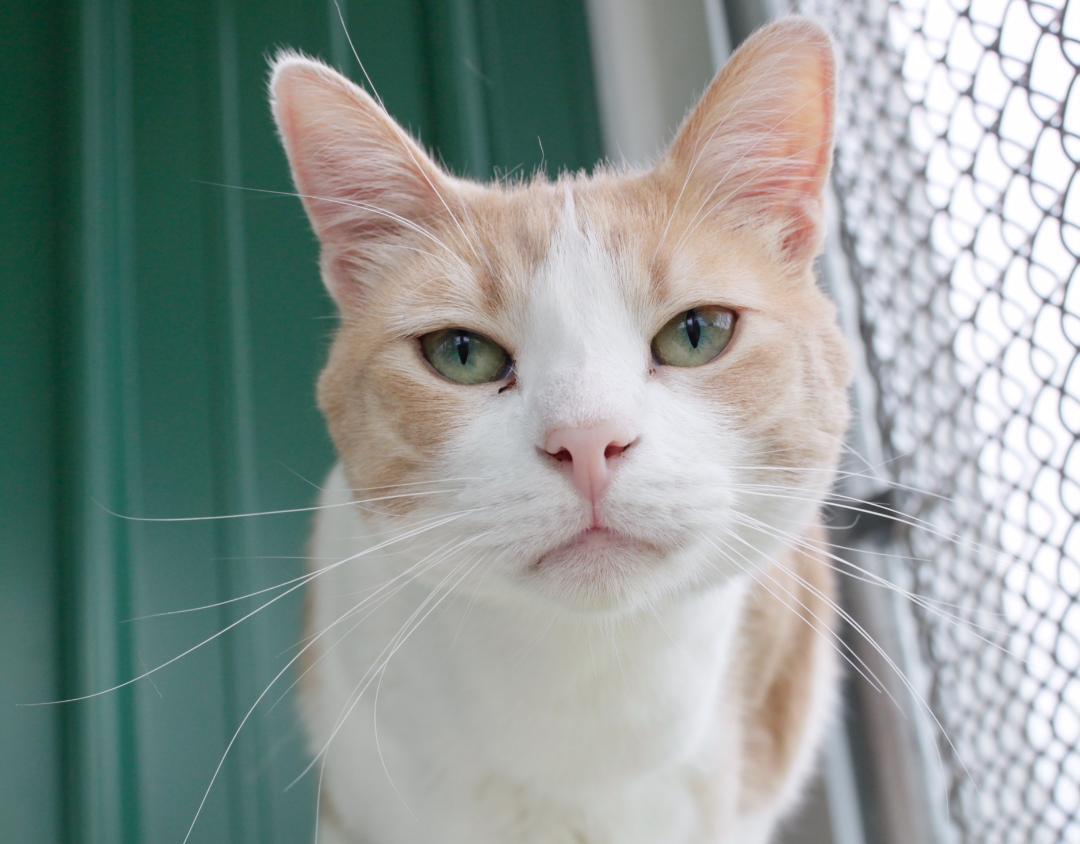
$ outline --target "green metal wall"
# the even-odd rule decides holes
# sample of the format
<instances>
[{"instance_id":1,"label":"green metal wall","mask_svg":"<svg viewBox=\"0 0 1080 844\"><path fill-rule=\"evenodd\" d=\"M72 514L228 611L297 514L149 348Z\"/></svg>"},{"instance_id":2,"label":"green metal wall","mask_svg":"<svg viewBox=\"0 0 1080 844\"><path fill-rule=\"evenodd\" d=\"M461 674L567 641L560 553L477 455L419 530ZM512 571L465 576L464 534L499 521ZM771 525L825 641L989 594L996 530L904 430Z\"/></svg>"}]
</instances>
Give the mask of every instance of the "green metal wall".
<instances>
[{"instance_id":1,"label":"green metal wall","mask_svg":"<svg viewBox=\"0 0 1080 844\"><path fill-rule=\"evenodd\" d=\"M23 1L1 4L0 169L3 283L0 325L0 840L15 842L179 842L238 719L298 641L298 602L283 602L151 679L90 701L41 709L15 704L80 695L120 682L178 653L254 606L249 603L171 618L128 621L142 614L209 603L295 576L308 520L301 516L174 524L135 523L110 516L102 506L130 514L186 516L309 504L332 455L313 401L313 385L333 324L332 308L317 279L315 246L297 200L222 188L220 184L290 190L265 101L266 55L285 44L321 56L358 78L332 2L148 0ZM352 36L390 109L459 171L483 177L540 162L542 141L547 169L589 166L600 154L584 10L576 0L353 0L345 9ZM310 839L312 786L284 787L304 762L291 700L252 721L227 764L191 840L206 842L302 842Z\"/></svg>"}]
</instances>

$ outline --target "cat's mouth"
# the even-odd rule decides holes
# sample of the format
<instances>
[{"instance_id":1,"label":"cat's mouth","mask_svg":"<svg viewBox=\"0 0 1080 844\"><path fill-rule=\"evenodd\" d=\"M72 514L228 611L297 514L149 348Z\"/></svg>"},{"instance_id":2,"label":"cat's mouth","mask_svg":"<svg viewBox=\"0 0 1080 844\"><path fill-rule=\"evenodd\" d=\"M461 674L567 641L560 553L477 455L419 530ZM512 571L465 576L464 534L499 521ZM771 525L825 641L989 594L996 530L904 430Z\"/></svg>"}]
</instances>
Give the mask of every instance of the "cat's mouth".
<instances>
[{"instance_id":1,"label":"cat's mouth","mask_svg":"<svg viewBox=\"0 0 1080 844\"><path fill-rule=\"evenodd\" d=\"M645 556L661 556L666 552L660 546L613 530L606 527L591 527L580 532L575 536L541 555L534 564L534 568L545 568L566 563L580 562L587 563L594 558L613 562L619 559L635 560Z\"/></svg>"}]
</instances>

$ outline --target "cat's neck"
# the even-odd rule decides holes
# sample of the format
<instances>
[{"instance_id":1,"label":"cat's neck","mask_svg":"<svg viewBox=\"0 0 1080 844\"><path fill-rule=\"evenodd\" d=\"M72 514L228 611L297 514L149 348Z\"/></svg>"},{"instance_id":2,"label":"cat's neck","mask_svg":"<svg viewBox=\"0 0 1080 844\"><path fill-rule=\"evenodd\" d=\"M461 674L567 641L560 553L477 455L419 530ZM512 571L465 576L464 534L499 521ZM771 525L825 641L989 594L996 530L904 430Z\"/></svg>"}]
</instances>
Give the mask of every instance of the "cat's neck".
<instances>
[{"instance_id":1,"label":"cat's neck","mask_svg":"<svg viewBox=\"0 0 1080 844\"><path fill-rule=\"evenodd\" d=\"M572 790L617 782L630 771L654 772L689 762L711 744L709 737L726 702L736 700L726 687L742 610L743 590L734 587L691 596L615 618L583 617L547 612L540 606L524 610L507 605L477 603L463 623L461 614L449 612L426 639L446 668L440 687L456 686L463 701L469 701L471 724L488 735L508 768L525 752L538 765L541 758ZM506 722L507 706L522 717L495 738L489 725Z\"/></svg>"}]
</instances>

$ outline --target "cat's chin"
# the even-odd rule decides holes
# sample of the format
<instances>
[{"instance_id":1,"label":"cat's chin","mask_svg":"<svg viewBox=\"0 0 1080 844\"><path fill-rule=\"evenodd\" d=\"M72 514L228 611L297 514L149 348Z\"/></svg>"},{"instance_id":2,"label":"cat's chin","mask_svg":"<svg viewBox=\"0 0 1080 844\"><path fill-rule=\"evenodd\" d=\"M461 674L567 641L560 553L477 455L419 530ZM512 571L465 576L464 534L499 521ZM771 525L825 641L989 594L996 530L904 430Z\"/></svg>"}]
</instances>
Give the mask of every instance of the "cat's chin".
<instances>
[{"instance_id":1,"label":"cat's chin","mask_svg":"<svg viewBox=\"0 0 1080 844\"><path fill-rule=\"evenodd\" d=\"M550 597L555 598L560 604L579 610L605 612L630 609L640 604L648 591L648 582L653 580L671 551L653 543L604 528L590 528L542 554L531 566L529 572L530 580Z\"/></svg>"},{"instance_id":2,"label":"cat's chin","mask_svg":"<svg viewBox=\"0 0 1080 844\"><path fill-rule=\"evenodd\" d=\"M539 569L570 565L596 565L607 566L633 563L635 558L643 556L664 556L665 550L652 543L605 528L593 528L587 529L542 555L534 565Z\"/></svg>"}]
</instances>

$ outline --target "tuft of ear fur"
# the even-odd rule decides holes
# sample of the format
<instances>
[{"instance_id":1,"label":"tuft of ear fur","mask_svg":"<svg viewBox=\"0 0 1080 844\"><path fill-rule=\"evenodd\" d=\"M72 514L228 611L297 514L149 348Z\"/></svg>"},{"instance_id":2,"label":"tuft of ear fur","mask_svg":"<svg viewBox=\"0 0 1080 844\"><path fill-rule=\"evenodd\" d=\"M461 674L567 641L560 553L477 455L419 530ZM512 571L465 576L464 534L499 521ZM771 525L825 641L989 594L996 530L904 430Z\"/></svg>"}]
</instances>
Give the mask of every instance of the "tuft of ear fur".
<instances>
[{"instance_id":1,"label":"tuft of ear fur","mask_svg":"<svg viewBox=\"0 0 1080 844\"><path fill-rule=\"evenodd\" d=\"M272 62L269 85L272 110L298 191L321 246L324 282L340 307L360 297L361 279L390 240L423 230L424 222L446 210L445 197L452 192L451 180L368 93L325 64L292 51L282 51Z\"/></svg>"},{"instance_id":2,"label":"tuft of ear fur","mask_svg":"<svg viewBox=\"0 0 1080 844\"><path fill-rule=\"evenodd\" d=\"M824 29L809 20L791 16L766 26L749 37L719 72L680 129L661 167L671 169L680 183L699 199L700 214L725 213L766 230L782 261L803 266L820 252L823 236L823 193L831 164L834 122L836 63L831 39Z\"/></svg>"}]
</instances>

